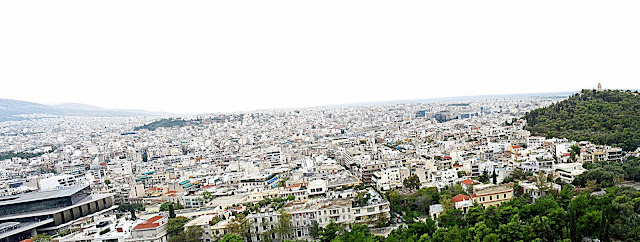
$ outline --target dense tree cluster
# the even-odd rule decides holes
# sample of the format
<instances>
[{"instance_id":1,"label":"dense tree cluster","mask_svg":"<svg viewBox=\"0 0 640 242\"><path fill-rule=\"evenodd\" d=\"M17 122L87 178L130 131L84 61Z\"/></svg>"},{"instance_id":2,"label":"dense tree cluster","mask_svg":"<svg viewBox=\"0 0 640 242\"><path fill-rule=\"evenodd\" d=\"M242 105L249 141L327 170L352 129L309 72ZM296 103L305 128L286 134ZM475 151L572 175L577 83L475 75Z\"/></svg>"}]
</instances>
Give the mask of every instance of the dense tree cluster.
<instances>
[{"instance_id":1,"label":"dense tree cluster","mask_svg":"<svg viewBox=\"0 0 640 242\"><path fill-rule=\"evenodd\" d=\"M172 205L173 207L173 209L184 209L184 206L179 203L167 202L163 202L160 207L160 211L169 211L171 207Z\"/></svg>"},{"instance_id":2,"label":"dense tree cluster","mask_svg":"<svg viewBox=\"0 0 640 242\"><path fill-rule=\"evenodd\" d=\"M613 90L598 91L594 90L583 90L567 99L544 108L533 110L525 115L527 122L526 129L537 135L543 135L547 137L559 137L579 141L585 140L597 144L604 144L620 147L627 151L634 150L640 146L640 100L640 96L637 92Z\"/></svg>"},{"instance_id":3,"label":"dense tree cluster","mask_svg":"<svg viewBox=\"0 0 640 242\"><path fill-rule=\"evenodd\" d=\"M615 187L607 188L605 194L600 196L585 192L581 194L576 194L571 186L567 185L556 195L538 198L534 204L529 197L517 197L496 207L492 206L487 208L476 204L465 214L455 209L446 209L438 218L437 223L428 217L417 221L408 223L391 232L387 238L372 235L366 225L353 225L350 231L345 229L345 225L331 223L314 236L320 241L437 241L580 241L584 238L597 238L603 241L640 241L640 192L628 187Z\"/></svg>"},{"instance_id":4,"label":"dense tree cluster","mask_svg":"<svg viewBox=\"0 0 640 242\"><path fill-rule=\"evenodd\" d=\"M412 193L403 193L403 191L393 190L387 192L386 196L390 203L390 209L393 216L397 215L401 215L404 221L410 222L415 220L415 219L429 214L429 205L442 204L447 207L454 207L451 198L454 196L460 194L468 195L466 190L460 185L456 185L448 187L440 192L434 187L422 188Z\"/></svg>"},{"instance_id":5,"label":"dense tree cluster","mask_svg":"<svg viewBox=\"0 0 640 242\"><path fill-rule=\"evenodd\" d=\"M182 118L169 118L165 119L161 119L142 126L136 127L133 129L136 131L144 129L146 129L150 131L153 131L158 128L163 127L167 128L172 127L183 127L185 126L194 124L194 121L181 119Z\"/></svg>"},{"instance_id":6,"label":"dense tree cluster","mask_svg":"<svg viewBox=\"0 0 640 242\"><path fill-rule=\"evenodd\" d=\"M23 159L29 159L35 157L41 156L44 152L35 153L21 152L16 153L12 152L7 152L9 153L0 153L0 160L10 159L15 157Z\"/></svg>"},{"instance_id":7,"label":"dense tree cluster","mask_svg":"<svg viewBox=\"0 0 640 242\"><path fill-rule=\"evenodd\" d=\"M584 165L587 171L576 178L572 184L579 186L585 187L589 181L593 181L596 184L603 187L610 187L623 181L640 181L640 158L631 156L623 163L615 163L617 162L605 163L603 162Z\"/></svg>"}]
</instances>

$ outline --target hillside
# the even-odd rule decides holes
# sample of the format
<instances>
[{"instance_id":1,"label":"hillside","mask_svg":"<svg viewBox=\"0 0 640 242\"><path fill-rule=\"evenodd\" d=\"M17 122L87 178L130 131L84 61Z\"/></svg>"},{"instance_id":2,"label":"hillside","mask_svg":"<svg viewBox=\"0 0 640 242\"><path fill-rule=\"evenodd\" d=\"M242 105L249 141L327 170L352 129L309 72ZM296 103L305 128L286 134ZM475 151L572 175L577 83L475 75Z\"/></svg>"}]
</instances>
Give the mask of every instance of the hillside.
<instances>
[{"instance_id":1,"label":"hillside","mask_svg":"<svg viewBox=\"0 0 640 242\"><path fill-rule=\"evenodd\" d=\"M163 127L168 128L177 126L178 127L183 127L188 125L192 125L195 121L186 120L178 118L174 119L175 118L170 118L166 119L163 119L157 120L148 124L134 128L135 132L142 129L146 129L152 131L153 131L158 128Z\"/></svg>"},{"instance_id":2,"label":"hillside","mask_svg":"<svg viewBox=\"0 0 640 242\"><path fill-rule=\"evenodd\" d=\"M42 114L59 115L63 113L63 111L52 107L36 103L16 100L4 99L0 99L0 122L5 121L15 120L19 120L24 119L15 115L38 114Z\"/></svg>"},{"instance_id":3,"label":"hillside","mask_svg":"<svg viewBox=\"0 0 640 242\"><path fill-rule=\"evenodd\" d=\"M172 114L167 113L151 112L142 110L110 109L106 109L89 105L73 103L63 104L50 106L36 103L16 100L4 99L0 99L0 122L16 120L22 120L26 118L20 115L37 114L69 116L81 116L104 117L118 117L141 116L168 116Z\"/></svg>"},{"instance_id":4,"label":"hillside","mask_svg":"<svg viewBox=\"0 0 640 242\"><path fill-rule=\"evenodd\" d=\"M620 147L627 151L634 150L640 146L640 97L637 92L613 90L598 91L594 90L583 90L567 99L544 108L534 110L525 115L528 124L525 128L535 135L543 135L549 137L555 137L566 138L578 141L586 140L598 144L604 144Z\"/></svg>"}]
</instances>

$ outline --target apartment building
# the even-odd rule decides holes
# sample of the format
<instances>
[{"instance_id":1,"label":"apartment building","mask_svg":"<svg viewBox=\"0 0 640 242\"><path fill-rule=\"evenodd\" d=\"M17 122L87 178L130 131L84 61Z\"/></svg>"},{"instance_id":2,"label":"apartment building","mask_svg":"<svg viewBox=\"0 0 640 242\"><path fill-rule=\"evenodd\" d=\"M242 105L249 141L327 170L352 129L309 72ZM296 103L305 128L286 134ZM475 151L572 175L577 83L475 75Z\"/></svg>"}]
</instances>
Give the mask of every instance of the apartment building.
<instances>
[{"instance_id":1,"label":"apartment building","mask_svg":"<svg viewBox=\"0 0 640 242\"><path fill-rule=\"evenodd\" d=\"M514 195L513 184L509 183L510 184L490 185L478 185L474 186L474 190L471 196L473 202L484 206L485 208L491 206L499 206L503 202L511 200Z\"/></svg>"}]
</instances>

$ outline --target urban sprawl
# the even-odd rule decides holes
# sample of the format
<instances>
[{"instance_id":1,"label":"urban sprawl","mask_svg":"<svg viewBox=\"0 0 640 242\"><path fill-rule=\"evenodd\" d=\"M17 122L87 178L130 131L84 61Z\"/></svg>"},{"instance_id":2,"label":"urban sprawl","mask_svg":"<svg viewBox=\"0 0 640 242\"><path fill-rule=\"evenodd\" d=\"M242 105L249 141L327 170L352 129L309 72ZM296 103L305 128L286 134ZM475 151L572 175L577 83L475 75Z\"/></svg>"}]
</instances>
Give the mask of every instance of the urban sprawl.
<instances>
[{"instance_id":1,"label":"urban sprawl","mask_svg":"<svg viewBox=\"0 0 640 242\"><path fill-rule=\"evenodd\" d=\"M360 106L339 106L202 115L163 119L165 124L178 123L182 124L137 129L160 119L147 117L89 117L47 116L0 123L0 241L20 241L40 234L54 236L59 241L169 241L169 219L185 217L184 232L197 227L203 241L216 241L239 226L247 232L245 239L251 241L312 239L313 230L337 223L345 225L366 224L373 234L385 236L405 222L401 214L392 211L386 192L410 193L418 189L431 187L440 190L461 186L468 195L460 194L448 198L455 208L465 212L476 204L489 207L508 201L514 196L514 183L507 180L514 171L552 178L551 190L561 190L558 180L568 183L584 172L583 163L597 161L623 161L625 155L620 148L533 135L525 129L524 113L561 100L566 97L539 96ZM537 180L524 180L517 183L532 200L549 193L549 188L541 189ZM419 219L437 219L444 209L440 202L429 206L428 213ZM278 232L286 214L286 233Z\"/></svg>"}]
</instances>

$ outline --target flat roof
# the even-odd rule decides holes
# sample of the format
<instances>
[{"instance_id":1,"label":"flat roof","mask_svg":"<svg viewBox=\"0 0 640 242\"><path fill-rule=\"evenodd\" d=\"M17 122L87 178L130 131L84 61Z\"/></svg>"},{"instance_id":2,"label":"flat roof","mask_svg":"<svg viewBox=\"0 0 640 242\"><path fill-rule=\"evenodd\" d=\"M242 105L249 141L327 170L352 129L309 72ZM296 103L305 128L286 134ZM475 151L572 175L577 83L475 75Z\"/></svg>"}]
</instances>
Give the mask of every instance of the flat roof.
<instances>
[{"instance_id":1,"label":"flat roof","mask_svg":"<svg viewBox=\"0 0 640 242\"><path fill-rule=\"evenodd\" d=\"M103 194L91 194L83 199L70 206L47 209L40 210L21 213L13 214L2 216L0 216L0 221L4 221L17 219L27 217L33 217L47 215L54 214L60 211L65 210L71 209L82 205L115 195L115 193L105 193ZM111 207L118 207L115 205Z\"/></svg>"},{"instance_id":2,"label":"flat roof","mask_svg":"<svg viewBox=\"0 0 640 242\"><path fill-rule=\"evenodd\" d=\"M88 187L88 185L83 186L76 186L63 188L55 190L41 191L31 192L8 196L4 196L0 197L0 206L4 206L14 204L30 202L58 198L71 196L76 193Z\"/></svg>"},{"instance_id":3,"label":"flat roof","mask_svg":"<svg viewBox=\"0 0 640 242\"><path fill-rule=\"evenodd\" d=\"M8 230L2 233L0 233L0 239L4 239L11 236L24 232L28 231L32 229L54 221L53 217L52 219L47 219L42 221L28 222L18 223L17 227L14 229Z\"/></svg>"}]
</instances>

